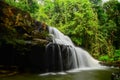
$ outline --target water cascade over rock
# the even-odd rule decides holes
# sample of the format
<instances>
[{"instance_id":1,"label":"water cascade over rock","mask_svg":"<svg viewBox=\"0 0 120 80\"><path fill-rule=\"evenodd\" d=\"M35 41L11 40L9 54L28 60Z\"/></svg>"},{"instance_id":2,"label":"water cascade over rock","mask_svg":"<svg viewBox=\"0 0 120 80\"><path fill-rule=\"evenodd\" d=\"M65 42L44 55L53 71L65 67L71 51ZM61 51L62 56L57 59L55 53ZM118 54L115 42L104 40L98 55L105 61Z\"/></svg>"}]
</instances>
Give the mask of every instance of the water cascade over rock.
<instances>
[{"instance_id":1,"label":"water cascade over rock","mask_svg":"<svg viewBox=\"0 0 120 80\"><path fill-rule=\"evenodd\" d=\"M76 47L73 43L70 38L62 33L57 29L53 27L48 27L49 33L51 36L51 42L46 46L45 63L46 71L49 72L54 72L65 71L73 69L77 69L91 67L100 67L99 61L93 58L88 52L83 49L79 47Z\"/></svg>"}]
</instances>

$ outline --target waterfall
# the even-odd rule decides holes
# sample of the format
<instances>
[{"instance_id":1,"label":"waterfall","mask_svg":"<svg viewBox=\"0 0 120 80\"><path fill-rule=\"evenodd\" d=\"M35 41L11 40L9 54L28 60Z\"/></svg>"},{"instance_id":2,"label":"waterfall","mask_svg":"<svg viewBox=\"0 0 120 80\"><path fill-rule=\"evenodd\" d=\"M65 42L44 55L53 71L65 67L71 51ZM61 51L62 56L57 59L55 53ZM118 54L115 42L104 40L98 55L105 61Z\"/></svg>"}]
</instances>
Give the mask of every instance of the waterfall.
<instances>
[{"instance_id":1,"label":"waterfall","mask_svg":"<svg viewBox=\"0 0 120 80\"><path fill-rule=\"evenodd\" d=\"M49 35L50 33L52 41L46 46L46 68L48 72L67 71L65 70L77 69L91 67L89 68L94 67L100 67L99 61L93 58L88 52L83 49L79 47L76 47L73 43L70 38L62 33L57 29L53 27L48 27Z\"/></svg>"}]
</instances>

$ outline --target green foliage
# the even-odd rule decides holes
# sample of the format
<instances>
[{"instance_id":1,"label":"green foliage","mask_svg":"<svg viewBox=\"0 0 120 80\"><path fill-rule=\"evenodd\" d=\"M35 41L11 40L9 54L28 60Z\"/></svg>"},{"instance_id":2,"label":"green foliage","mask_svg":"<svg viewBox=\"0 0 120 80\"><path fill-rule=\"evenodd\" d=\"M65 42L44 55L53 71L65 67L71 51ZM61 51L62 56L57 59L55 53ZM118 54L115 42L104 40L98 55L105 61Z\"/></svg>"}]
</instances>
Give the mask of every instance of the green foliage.
<instances>
[{"instance_id":1,"label":"green foliage","mask_svg":"<svg viewBox=\"0 0 120 80\"><path fill-rule=\"evenodd\" d=\"M120 50L115 50L114 57L115 62L116 60L120 60Z\"/></svg>"},{"instance_id":2,"label":"green foliage","mask_svg":"<svg viewBox=\"0 0 120 80\"><path fill-rule=\"evenodd\" d=\"M113 44L112 42L113 46L115 46L116 49L119 49L120 43L119 45L120 41L119 43L120 34L119 36L120 32L119 34L120 28L120 26L119 28L120 24L120 6L119 8L120 4L117 0L110 0L109 2L104 4L103 8L106 10L106 14L108 15L108 20L109 20L113 21L111 22L115 24L112 25L114 28L112 32L110 33L112 34L108 34L112 36L111 37L115 39L112 39L112 40ZM111 25L111 23L109 24ZM114 26L115 26L116 27L114 27Z\"/></svg>"},{"instance_id":3,"label":"green foliage","mask_svg":"<svg viewBox=\"0 0 120 80\"><path fill-rule=\"evenodd\" d=\"M4 0L11 5L12 5L25 11L29 12L33 18L34 18L38 17L37 16L33 14L37 14L36 13L39 9L39 7L40 9L39 4L37 0Z\"/></svg>"},{"instance_id":4,"label":"green foliage","mask_svg":"<svg viewBox=\"0 0 120 80\"><path fill-rule=\"evenodd\" d=\"M104 4L102 4L102 0L46 0L42 1L38 4L37 0L18 0L19 2L14 1L16 0L6 0L9 4L13 5L22 9L26 11L29 11L33 17L42 22L44 22L51 26L57 27L60 31L69 36L75 44L84 48L90 52L93 56L97 58L101 55L105 55L100 57L100 60L119 60L119 50L114 50L120 48L120 24L120 3L116 0L111 0L107 2Z\"/></svg>"},{"instance_id":5,"label":"green foliage","mask_svg":"<svg viewBox=\"0 0 120 80\"><path fill-rule=\"evenodd\" d=\"M94 44L97 44L99 35L95 35L99 33L98 29L99 25L98 27L98 21L96 13L95 14L92 8L91 3L87 0L57 0L53 1L49 0L45 0L44 2L44 6L43 4L40 5L41 7L38 13L39 13L39 17L36 19L43 21L44 21L49 25L54 26L58 28L60 30L65 34L69 36L76 45L81 46L91 51L90 48L91 49L95 46L97 46ZM95 51L98 51L98 47L96 48L97 50ZM93 49L92 51L95 52Z\"/></svg>"},{"instance_id":6,"label":"green foliage","mask_svg":"<svg viewBox=\"0 0 120 80\"><path fill-rule=\"evenodd\" d=\"M104 61L113 61L111 62L115 61L119 61L120 59L120 48L119 50L115 50L114 53L114 55L113 56L105 55L101 55L99 58L99 60Z\"/></svg>"},{"instance_id":7,"label":"green foliage","mask_svg":"<svg viewBox=\"0 0 120 80\"><path fill-rule=\"evenodd\" d=\"M103 55L105 56L102 56L98 59L101 61L108 61L110 59L108 55Z\"/></svg>"},{"instance_id":8,"label":"green foliage","mask_svg":"<svg viewBox=\"0 0 120 80\"><path fill-rule=\"evenodd\" d=\"M118 39L119 41L119 34L118 36L119 32L118 31L120 30L119 26L120 26L118 22L119 22L120 17L118 16L120 16L119 12L120 14L119 9L120 3L116 0L111 0L109 1L102 5L103 4L99 4L99 5L94 3L93 8L94 9L98 16L97 15L99 22L99 26L100 24L99 30L101 34L99 34L99 36L103 37L99 40L103 42L100 49L101 53L101 54L105 55L105 54L109 56L109 57L113 57L114 59L114 51L115 49L119 49L120 44L119 46L120 41L119 43Z\"/></svg>"}]
</instances>

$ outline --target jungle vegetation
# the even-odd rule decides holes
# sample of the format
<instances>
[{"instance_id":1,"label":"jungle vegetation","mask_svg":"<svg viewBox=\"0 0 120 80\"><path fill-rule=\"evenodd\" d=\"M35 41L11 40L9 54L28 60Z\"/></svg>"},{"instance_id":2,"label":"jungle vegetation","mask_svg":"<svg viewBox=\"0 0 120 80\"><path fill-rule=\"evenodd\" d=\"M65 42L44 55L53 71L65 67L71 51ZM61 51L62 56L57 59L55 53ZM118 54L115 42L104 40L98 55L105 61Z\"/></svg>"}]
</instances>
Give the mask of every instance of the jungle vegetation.
<instances>
[{"instance_id":1,"label":"jungle vegetation","mask_svg":"<svg viewBox=\"0 0 120 80\"><path fill-rule=\"evenodd\" d=\"M57 28L66 35L67 35L71 38L75 45L83 48L88 51L91 55L100 60L105 61L120 61L120 2L116 0L110 0L107 2L103 3L102 0L4 0L11 5L12 5L30 13L32 17L42 22L44 22L50 26L53 26Z\"/></svg>"}]
</instances>

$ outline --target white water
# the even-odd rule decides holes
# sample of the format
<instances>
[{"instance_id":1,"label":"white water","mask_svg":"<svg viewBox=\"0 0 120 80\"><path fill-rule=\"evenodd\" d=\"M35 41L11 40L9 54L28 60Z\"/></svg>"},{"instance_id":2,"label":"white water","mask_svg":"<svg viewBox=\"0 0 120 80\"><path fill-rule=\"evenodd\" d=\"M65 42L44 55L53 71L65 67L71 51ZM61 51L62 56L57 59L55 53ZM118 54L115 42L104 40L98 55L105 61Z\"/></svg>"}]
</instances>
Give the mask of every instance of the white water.
<instances>
[{"instance_id":1,"label":"white water","mask_svg":"<svg viewBox=\"0 0 120 80\"><path fill-rule=\"evenodd\" d=\"M65 45L69 45L73 47L72 49L69 49L73 51L71 51L73 54L73 58L76 59L72 61L74 61L74 65L76 68L87 67L100 67L99 61L95 59L86 51L79 47L76 47L73 43L70 38L62 33L57 29L53 27L49 27L49 34L52 34L53 36L53 43L61 44ZM72 50L73 48L76 50Z\"/></svg>"},{"instance_id":2,"label":"white water","mask_svg":"<svg viewBox=\"0 0 120 80\"><path fill-rule=\"evenodd\" d=\"M74 45L69 37L60 32L59 30L53 27L49 27L49 34L51 34L53 38L53 43L61 44L74 46Z\"/></svg>"},{"instance_id":3,"label":"white water","mask_svg":"<svg viewBox=\"0 0 120 80\"><path fill-rule=\"evenodd\" d=\"M51 36L52 41L52 45L50 44L48 44L46 48L47 52L47 57L48 55L46 63L48 67L47 68L48 72L44 73L46 74L41 74L42 76L45 75L51 75L60 74L64 74L72 72L77 72L81 70L97 69L102 69L106 67L100 65L98 60L94 59L87 51L81 48L74 45L74 44L69 37L60 32L59 30L53 27L48 27L49 33ZM59 70L61 71L57 72L55 70L56 68L57 70L59 66ZM61 48L60 44L61 45L65 45L63 46L67 48ZM67 54L67 57L64 57L64 54ZM55 58L56 56L57 58L57 59ZM55 65L60 65L58 66L57 66ZM56 47L58 48L55 48Z\"/></svg>"}]
</instances>

